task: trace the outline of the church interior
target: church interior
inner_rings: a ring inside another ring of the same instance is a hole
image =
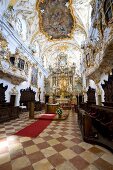
[[[113,0],[22,0],[0,0],[0,170],[113,170],[113,58]]]

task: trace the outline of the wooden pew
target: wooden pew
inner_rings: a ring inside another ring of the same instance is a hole
[[[19,107],[15,107],[10,104],[11,103],[6,102],[5,97],[5,91],[7,90],[8,86],[3,86],[3,83],[1,83],[0,86],[0,123],[6,121],[20,117],[19,116]]]
[[[95,105],[91,105],[92,106],[88,106],[90,107],[86,109],[86,112],[83,108],[79,108],[78,113],[78,120],[82,134],[84,140],[87,142],[98,144],[99,144],[113,151],[113,109],[112,107],[102,106]]]

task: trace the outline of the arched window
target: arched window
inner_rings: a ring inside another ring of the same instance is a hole
[[[86,56],[86,64],[88,68],[90,65],[90,59],[89,52]]]
[[[24,70],[25,61],[19,58],[18,67],[19,68],[22,70]]]
[[[113,0],[105,0],[104,7],[105,16],[106,22],[108,22],[112,19],[113,15]]]
[[[14,67],[15,63],[15,57],[11,56],[10,58],[10,62]]]

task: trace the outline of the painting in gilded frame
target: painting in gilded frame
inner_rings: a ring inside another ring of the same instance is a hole
[[[35,86],[36,88],[38,84],[38,69],[33,67],[32,67],[31,80],[31,85]]]

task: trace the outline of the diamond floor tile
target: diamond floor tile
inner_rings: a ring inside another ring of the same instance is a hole
[[[78,170],[82,170],[86,168],[89,164],[89,163],[79,156],[77,156],[70,160],[70,161]]]

